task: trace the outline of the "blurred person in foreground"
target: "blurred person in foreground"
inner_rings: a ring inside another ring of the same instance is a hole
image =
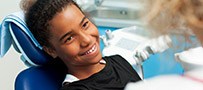
[[[155,31],[156,35],[161,35],[168,34],[179,33],[179,35],[184,35],[187,39],[190,35],[191,36],[188,32],[192,32],[197,38],[201,44],[202,47],[203,45],[203,0],[144,0],[143,2],[146,8],[144,9],[147,9],[142,11],[145,15],[143,20],[146,22],[146,27]],[[183,73],[183,75],[162,75],[143,80],[145,81],[140,81],[136,83],[131,83],[127,84],[125,90],[203,90],[203,63],[199,64],[198,68],[192,69]],[[191,62],[192,62],[196,60],[191,60]]]

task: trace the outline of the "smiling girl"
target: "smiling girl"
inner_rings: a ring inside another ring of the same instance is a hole
[[[35,0],[37,1],[29,0],[23,1],[26,18],[26,22],[29,28],[34,36],[43,47],[44,51],[54,58],[54,61],[62,61],[67,68],[66,72],[67,76],[75,77],[75,79],[71,81],[67,81],[68,77],[64,79],[64,84],[61,90],[122,90],[128,82],[133,82],[141,80],[139,76],[129,63],[125,59],[118,55],[107,57],[102,57],[99,44],[99,35],[97,27],[88,19],[79,7],[74,1],[70,0]]]

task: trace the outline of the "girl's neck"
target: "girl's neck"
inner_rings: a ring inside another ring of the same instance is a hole
[[[70,68],[68,72],[74,76],[81,80],[81,79],[85,79],[98,72],[102,70],[105,66],[105,64],[103,63],[98,63],[94,65],[85,66],[81,67],[75,67],[71,69]],[[101,61],[103,61],[102,59]]]

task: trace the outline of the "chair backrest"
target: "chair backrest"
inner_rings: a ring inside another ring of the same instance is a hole
[[[15,37],[12,38],[16,39],[15,43],[19,45],[16,46],[21,49],[20,51],[21,53],[25,53],[26,56],[23,56],[31,60],[31,61],[32,62],[40,66],[34,66],[27,68],[29,69],[24,70],[18,74],[18,75],[15,81],[15,90],[58,90],[61,86],[66,74],[65,73],[65,69],[63,68],[57,68],[53,66],[49,65],[46,65],[52,58],[48,55],[42,50],[35,46],[28,36],[15,24],[11,22],[10,27],[12,30]],[[30,62],[26,62],[29,64]]]
[[[10,23],[10,26],[14,35],[11,36],[15,39],[15,44],[19,44],[17,45],[18,47],[19,50],[20,48],[20,52],[23,53],[23,58],[20,59],[26,59],[24,63],[27,64],[33,65],[32,64],[32,63],[36,65],[41,65],[45,64],[54,58],[52,58],[52,57],[47,54],[42,50],[35,46],[31,39],[29,38],[27,34],[24,34],[26,33],[22,31],[21,28],[20,28],[14,23]]]

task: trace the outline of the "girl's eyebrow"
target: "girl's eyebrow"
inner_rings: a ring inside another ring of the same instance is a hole
[[[86,18],[86,17],[87,16],[83,17],[79,25],[82,25]]]

